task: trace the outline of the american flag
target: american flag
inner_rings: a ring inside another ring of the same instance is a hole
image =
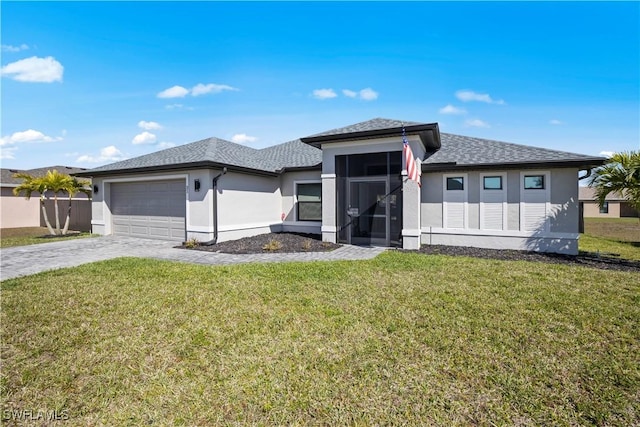
[[[405,129],[403,126],[402,131],[403,148],[404,154],[406,167],[408,178],[416,182],[420,188],[421,185],[420,180],[420,165],[417,164],[416,160],[413,155],[412,150],[406,137]]]

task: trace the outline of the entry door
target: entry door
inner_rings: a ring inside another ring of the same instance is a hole
[[[370,245],[389,246],[389,205],[387,180],[381,179],[352,179],[349,183],[349,189],[347,215],[348,213],[350,231],[349,235],[351,244]]]

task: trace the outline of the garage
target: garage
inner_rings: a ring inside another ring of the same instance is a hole
[[[113,234],[137,237],[181,241],[185,241],[186,194],[185,180],[165,180],[161,181],[146,181],[111,183],[111,206]]]

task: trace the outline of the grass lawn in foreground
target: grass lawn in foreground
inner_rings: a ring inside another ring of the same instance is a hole
[[[585,233],[580,235],[579,246],[580,251],[595,253],[616,254],[621,258],[633,260],[640,260],[640,221],[636,218],[585,218]]]
[[[2,381],[3,409],[64,411],[71,417],[64,425],[208,425],[229,424],[288,425],[293,424],[366,425],[396,424],[419,425],[638,425],[640,421],[640,287],[637,273],[605,271],[573,266],[435,256],[390,251],[370,261],[319,263],[261,264],[215,267],[126,258],[97,263],[2,282]]]
[[[0,247],[3,248],[28,245],[80,238],[90,237],[94,236],[86,232],[79,233],[70,230],[68,235],[62,236],[49,236],[50,234],[46,227],[25,227],[23,228],[16,228],[2,229],[0,232]]]

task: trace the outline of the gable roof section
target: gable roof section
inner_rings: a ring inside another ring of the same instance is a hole
[[[452,134],[441,133],[442,148],[437,152],[427,153],[422,163],[422,170],[447,170],[451,169],[489,167],[543,167],[554,166],[594,167],[600,165],[607,160],[602,157],[597,157],[524,145]]]
[[[54,166],[38,168],[26,170],[19,169],[4,168],[0,169],[0,181],[3,186],[16,186],[22,183],[23,180],[19,178],[14,178],[13,175],[17,173],[26,173],[35,177],[40,177],[45,175],[50,170],[56,170],[61,173],[72,175],[88,170],[86,168],[82,168],[57,165],[59,166]]]
[[[79,174],[79,176],[94,176],[121,173],[183,169],[198,167],[226,167],[240,171],[271,175],[279,174],[284,168],[307,168],[317,166],[322,162],[322,155],[320,150],[301,143],[300,139],[259,150],[218,138],[206,139],[106,165]]]
[[[394,136],[401,137],[403,128],[407,135],[412,134],[418,135],[426,149],[435,151],[441,148],[440,135],[439,128],[437,123],[429,123],[407,122],[398,120],[381,118],[374,119],[335,129],[300,139],[305,143],[318,147],[325,144],[343,141],[356,140]]]

